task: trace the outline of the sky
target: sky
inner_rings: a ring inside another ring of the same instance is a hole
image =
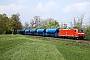
[[[27,22],[29,23],[31,19],[33,19],[34,16],[40,16],[41,19],[53,18],[59,22],[59,24],[65,23],[69,25],[67,26],[70,26],[70,22],[73,22],[74,18],[75,17],[79,17],[83,15],[84,13],[84,17],[83,24],[86,25],[88,24],[90,17],[90,0],[1,0],[0,3],[0,14],[6,13],[10,18],[12,14],[14,14],[19,13],[20,15],[20,20],[24,26],[25,21],[26,22]]]

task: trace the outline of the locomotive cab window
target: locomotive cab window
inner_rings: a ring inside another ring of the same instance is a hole
[[[83,32],[83,30],[78,30],[78,32]]]

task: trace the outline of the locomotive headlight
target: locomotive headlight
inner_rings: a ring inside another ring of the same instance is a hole
[[[77,33],[80,34],[85,34],[83,33]]]

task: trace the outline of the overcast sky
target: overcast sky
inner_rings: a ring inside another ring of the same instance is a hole
[[[73,22],[73,17],[79,17],[84,14],[85,14],[85,18],[83,22],[85,22],[82,24],[88,24],[88,23],[90,16],[90,0],[1,0],[0,3],[0,14],[5,13],[10,17],[11,15],[16,13],[20,13],[21,21],[24,25],[25,22],[30,22],[30,18],[31,19],[35,16],[39,16],[42,18],[40,19],[52,18],[56,19],[61,25],[62,21],[63,23],[67,23],[69,26],[70,22]]]

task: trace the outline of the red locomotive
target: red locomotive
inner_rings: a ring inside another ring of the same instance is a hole
[[[79,39],[83,39],[84,37],[84,33],[82,29],[78,29],[77,28],[73,29],[60,29],[58,33],[59,38],[60,37],[69,38]]]

